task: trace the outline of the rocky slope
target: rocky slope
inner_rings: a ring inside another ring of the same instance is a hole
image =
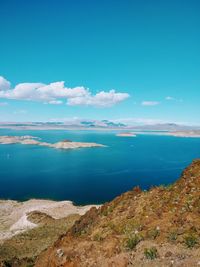
[[[85,206],[76,206],[70,201],[56,201],[46,200],[32,199],[27,201],[21,202],[10,200],[0,200],[0,267],[1,265],[1,260],[4,267],[13,266],[22,267],[33,266],[36,258],[42,251],[54,243],[59,237],[61,235],[65,234],[68,229],[71,228],[74,223],[80,216],[84,214],[92,207],[91,205]]]
[[[0,244],[5,240],[15,235],[36,227],[38,223],[30,219],[29,214],[33,212],[39,212],[51,217],[55,219],[61,219],[73,214],[77,214],[82,215],[86,213],[94,205],[80,206],[76,206],[70,201],[57,201],[37,199],[30,199],[30,200],[22,202],[11,200],[0,200]]]
[[[174,184],[167,187],[157,187],[153,188],[147,192],[142,191],[137,187],[107,203],[98,209],[92,208],[76,222],[68,232],[62,236],[49,248],[42,253],[36,261],[35,266],[38,267],[80,267],[95,267],[156,266],[200,266],[200,160],[196,160],[184,171],[180,179]]]
[[[70,215],[64,218],[59,219],[55,219],[48,215],[40,212],[34,211],[28,217],[29,220],[34,223],[37,223],[37,227],[21,233],[10,238],[5,240],[1,245],[0,243],[0,266],[7,267],[29,267],[33,266],[37,256],[45,249],[51,245],[62,235],[69,229],[80,216],[79,214]],[[1,264],[2,260],[2,266]]]

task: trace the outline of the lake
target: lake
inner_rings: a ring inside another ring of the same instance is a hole
[[[190,164],[193,159],[200,158],[200,138],[183,138],[168,136],[150,135],[139,135],[136,137],[119,137],[115,136],[115,132],[91,131],[69,131],[57,130],[27,131],[0,129],[0,135],[29,135],[39,137],[44,141],[51,142],[56,142],[65,139],[69,139],[73,141],[90,142],[94,142],[106,145],[108,147],[84,148],[69,150],[59,150],[51,148],[39,146],[15,144],[9,145],[0,145],[0,199],[7,199],[24,200],[32,198],[38,198],[60,200],[71,200],[77,204],[100,203],[111,200],[116,196],[138,185],[143,189],[147,189],[153,186],[163,184],[167,185],[173,182],[178,178],[185,167]]]

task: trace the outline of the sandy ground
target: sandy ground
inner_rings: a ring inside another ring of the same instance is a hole
[[[56,219],[67,217],[69,215],[73,214],[77,214],[82,215],[95,205],[81,206],[76,206],[70,201],[58,201],[44,200],[33,199],[23,202],[19,202],[11,200],[0,200],[0,242],[13,236],[20,233],[33,228],[38,225],[31,222],[27,219],[28,212],[37,211],[43,212],[47,214]]]

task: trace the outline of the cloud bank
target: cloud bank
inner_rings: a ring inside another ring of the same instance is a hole
[[[48,104],[52,104],[57,105],[65,103],[68,105],[75,106],[83,105],[88,106],[105,107],[109,107],[119,103],[123,101],[129,97],[129,93],[122,93],[111,90],[107,92],[102,91],[94,95],[91,93],[89,89],[82,86],[75,87],[73,88],[65,87],[64,81],[54,82],[49,84],[37,83],[22,83],[18,84],[13,88],[11,88],[11,83],[4,78],[5,77],[0,76],[0,98],[9,99],[22,100],[42,102]]]

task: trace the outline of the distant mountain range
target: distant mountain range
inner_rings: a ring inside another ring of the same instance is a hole
[[[67,120],[62,122],[58,121],[46,122],[25,122],[21,123],[15,122],[1,122],[0,124],[0,128],[13,128],[17,127],[24,128],[56,128],[60,129],[67,128],[90,129],[122,129],[142,131],[175,131],[196,130],[200,130],[200,126],[192,126],[184,125],[173,123],[167,123],[145,124],[140,124],[142,125],[134,124],[130,125],[120,122],[118,122],[110,120],[97,120],[77,119],[70,119],[72,120]]]

